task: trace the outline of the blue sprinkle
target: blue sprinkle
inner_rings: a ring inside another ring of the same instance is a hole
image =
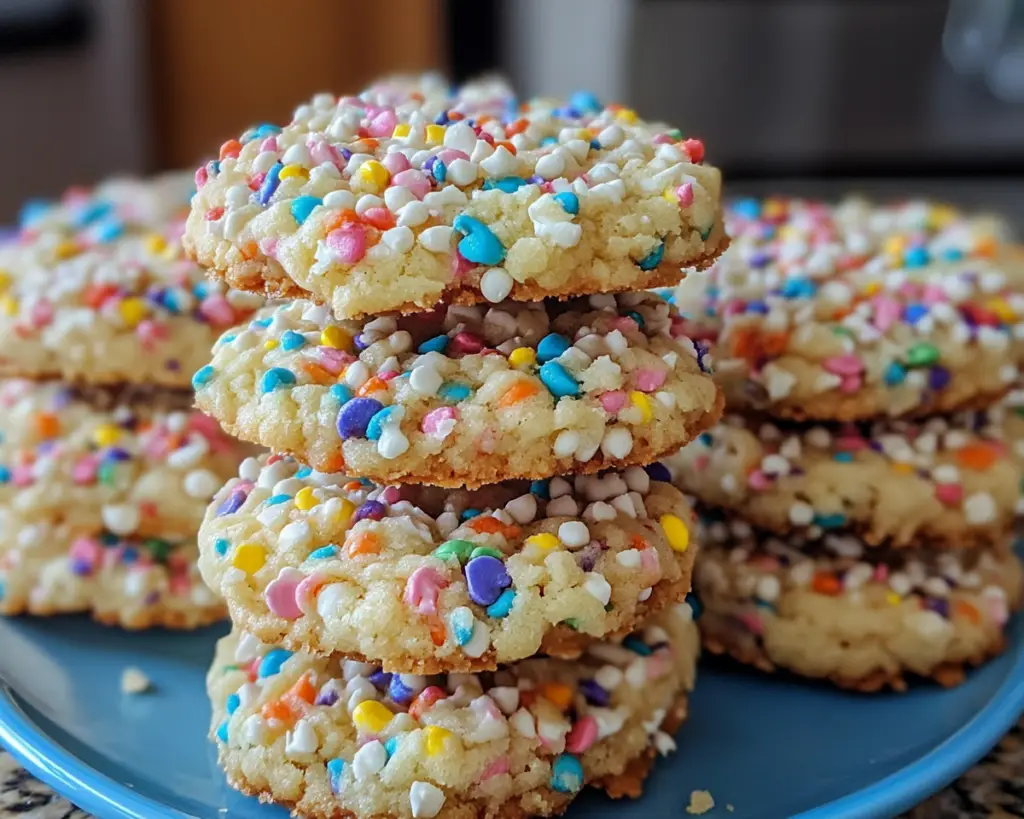
[[[904,319],[911,324],[915,324],[929,314],[929,310],[927,306],[915,303],[907,306],[904,311]]]
[[[197,389],[208,384],[212,380],[215,373],[213,366],[209,365],[205,365],[195,372],[192,378],[192,385],[194,389]]]
[[[329,761],[326,766],[329,776],[329,781],[332,792],[336,794],[339,793],[341,786],[340,780],[345,768],[346,763],[341,758],[336,758]]]
[[[549,499],[549,482],[547,479],[533,480],[530,486],[530,493],[544,500]]]
[[[359,397],[351,400],[342,406],[337,419],[337,430],[342,439],[366,437],[367,430],[372,418],[383,408],[383,404],[375,399],[364,397]]]
[[[330,396],[343,405],[352,399],[352,392],[346,385],[335,383],[337,384],[332,385],[329,391]]]
[[[287,351],[293,351],[301,348],[305,345],[306,341],[305,337],[301,334],[291,330],[287,330],[282,336],[280,343],[281,348]]]
[[[692,614],[692,618],[695,622],[702,616],[704,609],[703,604],[698,595],[695,591],[691,591],[685,596],[685,601],[690,607]]]
[[[906,371],[898,362],[891,362],[886,368],[883,377],[884,383],[888,386],[895,386],[901,384],[904,380],[906,376]]]
[[[269,136],[273,136],[281,133],[282,128],[276,125],[269,123],[262,123],[253,130],[251,137],[253,139],[263,139]]]
[[[466,508],[460,515],[460,520],[464,522],[473,518],[480,516],[483,513],[479,510],[474,508]]]
[[[469,386],[456,382],[445,382],[440,388],[438,394],[443,400],[455,402],[460,402],[466,400],[470,396],[472,391]]]
[[[942,255],[944,260],[949,261],[960,261],[964,256],[963,250],[956,248],[950,248],[945,250]]]
[[[704,446],[708,447],[712,446],[714,439],[710,432],[702,432],[698,437],[699,442]]]
[[[835,513],[831,514],[815,514],[813,520],[814,523],[824,529],[833,529],[841,527],[846,523],[847,517],[840,513]]]
[[[394,703],[403,704],[409,703],[415,695],[413,690],[402,682],[401,675],[396,673],[391,678],[388,689],[388,694]]]
[[[474,620],[472,612],[467,607],[460,607],[453,612],[449,619],[449,626],[457,644],[464,647],[472,638],[474,629]]]
[[[444,183],[447,175],[447,169],[445,165],[442,161],[438,160],[433,165],[431,171],[436,181],[440,183]]]
[[[570,96],[568,102],[569,106],[582,112],[591,113],[596,113],[603,110],[603,106],[594,93],[587,91],[577,91]]]
[[[486,614],[492,618],[504,618],[510,613],[516,596],[516,591],[512,588],[505,588],[501,593],[495,602],[486,608]]]
[[[580,388],[574,377],[560,364],[555,361],[550,361],[542,365],[539,372],[540,378],[549,391],[557,398],[568,397],[577,397],[580,393]]]
[[[786,281],[781,288],[781,294],[787,299],[810,298],[814,296],[817,290],[815,283],[812,280],[804,278],[794,278]]]
[[[382,409],[372,416],[366,428],[366,439],[377,441],[381,438],[384,428],[387,424],[390,417],[399,409],[393,405]]]
[[[231,693],[226,700],[226,711],[229,716],[234,714],[241,704],[239,695],[236,693]]]
[[[219,557],[225,557],[230,547],[230,541],[224,538],[218,538],[215,542],[215,550]]]
[[[639,328],[645,328],[645,322],[641,314],[635,311],[629,311],[626,315],[635,321]]]
[[[235,333],[226,334],[219,339],[217,343],[220,346],[224,346],[229,344],[233,342],[237,337]]]
[[[584,777],[582,765],[576,757],[564,753],[556,757],[552,765],[551,787],[555,790],[562,793],[577,793],[583,787]]]
[[[570,192],[561,192],[554,195],[553,198],[558,201],[566,212],[572,215],[578,214],[579,210],[579,200],[577,194]]]
[[[398,735],[390,737],[384,742],[384,747],[389,759],[396,753],[401,741],[401,737]]]
[[[641,270],[648,271],[656,269],[663,259],[665,248],[665,244],[662,240],[661,243],[637,264]]]
[[[279,175],[283,167],[282,162],[276,162],[267,173],[259,189],[257,196],[257,200],[260,205],[265,206],[270,202],[280,183]]]
[[[125,227],[124,223],[116,219],[112,219],[100,224],[94,230],[94,235],[96,240],[101,243],[109,243],[122,236],[125,231]]]
[[[299,225],[303,224],[315,208],[323,204],[323,200],[315,196],[303,195],[295,198],[290,205],[290,211],[292,216]]]
[[[266,678],[275,675],[279,673],[284,663],[292,656],[292,652],[282,648],[274,648],[263,657],[258,669],[258,678]]]
[[[272,316],[266,318],[253,320],[250,324],[251,329],[266,329],[270,325],[273,320]]]
[[[296,472],[294,477],[298,479],[303,479],[309,476],[312,472],[312,468],[307,466],[303,466]]]
[[[491,266],[498,266],[505,258],[506,250],[497,237],[488,227],[477,219],[463,213],[457,216],[453,223],[453,228],[464,236],[458,243],[458,250],[465,259],[476,264]]]
[[[291,500],[292,496],[285,494],[276,494],[268,498],[265,502],[265,506],[274,506]]]
[[[217,730],[217,738],[223,743],[228,743],[228,720],[225,719],[219,726]]]
[[[275,390],[292,386],[296,383],[296,376],[289,370],[283,368],[275,367],[269,370],[262,376],[260,384],[262,394],[269,393]]]
[[[40,199],[31,199],[24,204],[19,210],[18,219],[19,226],[23,228],[28,227],[33,223],[47,214],[51,208],[51,203],[46,200]]]
[[[633,636],[629,636],[622,640],[622,646],[641,656],[649,656],[653,653],[651,647],[638,638]]]
[[[315,560],[326,559],[333,557],[338,553],[338,547],[332,544],[318,548],[309,554],[307,559]]]
[[[837,462],[844,463],[849,463],[853,462],[854,458],[853,454],[849,452],[838,452],[833,455],[833,460]]]
[[[442,334],[431,338],[421,343],[417,349],[417,353],[424,354],[431,352],[443,353],[448,346],[449,340],[447,335]]]
[[[746,307],[746,312],[749,313],[765,315],[769,312],[768,304],[764,301],[760,300],[749,301]]]
[[[919,246],[910,248],[904,253],[903,260],[904,266],[908,268],[916,268],[926,266],[930,261],[928,250],[924,247]]]
[[[733,214],[740,217],[751,220],[756,220],[760,218],[761,208],[759,201],[753,198],[745,198],[747,199],[734,200],[731,207]]]
[[[544,337],[540,342],[537,348],[537,360],[542,363],[558,358],[563,353],[571,346],[570,340],[561,334],[555,333],[551,333]]]
[[[113,204],[104,200],[95,200],[86,204],[74,217],[73,222],[77,227],[85,227],[109,215],[113,210]]]
[[[644,468],[651,480],[663,482],[671,482],[671,474],[668,468],[662,462],[655,462],[645,466]]]
[[[511,176],[495,180],[489,179],[483,185],[483,190],[497,189],[505,193],[515,193],[519,188],[529,184],[527,180],[520,177]]]

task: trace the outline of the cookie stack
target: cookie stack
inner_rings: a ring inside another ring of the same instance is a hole
[[[223,336],[194,380],[198,405],[232,433],[276,453],[246,462],[211,505],[200,535],[202,576],[227,602],[235,629],[221,644],[208,680],[220,761],[232,786],[314,817],[553,814],[590,782],[617,794],[637,793],[654,751],[669,751],[693,681],[698,640],[685,603],[694,555],[689,506],[656,459],[711,426],[720,415],[720,396],[669,306],[649,293],[618,293],[680,279],[680,267],[708,262],[723,246],[716,171],[701,164],[701,144],[644,125],[628,110],[603,107],[586,94],[565,105],[541,101],[520,107],[502,87],[473,86],[440,96],[384,85],[355,97],[316,96],[284,129],[264,124],[223,145],[220,160],[202,167],[185,240],[199,262],[235,285],[294,298]]]
[[[208,418],[190,409],[189,377],[223,329],[249,316],[261,299],[205,283],[199,268],[184,257],[180,241],[191,182],[186,175],[174,175],[149,181],[116,180],[90,190],[72,189],[55,203],[33,202],[24,208],[18,234],[0,249],[0,546],[0,613],[46,615],[87,611],[100,621],[132,628],[159,626],[189,629],[222,618],[225,608],[202,583],[196,567],[196,531],[211,497],[251,449],[227,438]]]
[[[903,689],[908,673],[952,685],[963,679],[965,668],[1000,653],[1009,612],[1021,602],[1022,574],[1010,539],[1021,477],[1004,429],[976,411],[997,403],[1017,379],[1024,304],[1016,274],[1004,265],[1003,249],[984,222],[923,201],[876,208],[855,200],[838,205],[777,200],[736,202],[728,212],[733,245],[701,286],[677,293],[690,331],[714,344],[716,378],[725,390],[729,416],[673,459],[676,483],[700,500],[707,536],[694,584],[706,609],[701,623],[704,647],[766,670],[782,668],[858,690]]]

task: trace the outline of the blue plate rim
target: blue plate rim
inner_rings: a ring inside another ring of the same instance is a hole
[[[871,819],[895,815],[912,807],[943,788],[971,767],[990,751],[1024,714],[1024,645],[1015,645],[1017,656],[1004,681],[982,709],[950,737],[908,766],[861,790],[798,814],[792,819]],[[0,680],[0,742],[25,769],[80,808],[103,819],[195,819],[193,815],[184,813],[152,799],[103,774],[49,736],[17,703],[14,688]]]

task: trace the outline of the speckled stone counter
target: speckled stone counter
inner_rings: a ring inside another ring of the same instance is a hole
[[[1024,817],[1024,721],[1008,734],[991,754],[952,785],[905,815],[909,819],[981,819],[985,817]],[[89,819],[89,815],[78,809],[20,768],[6,752],[0,749],[0,819]]]

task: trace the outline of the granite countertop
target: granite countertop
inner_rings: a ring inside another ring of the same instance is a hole
[[[906,819],[981,819],[991,817],[1003,818],[1024,816],[1024,721],[1021,721],[985,759],[950,786],[905,815]],[[20,768],[4,750],[0,748],[0,819],[89,819],[90,815],[80,810]]]

